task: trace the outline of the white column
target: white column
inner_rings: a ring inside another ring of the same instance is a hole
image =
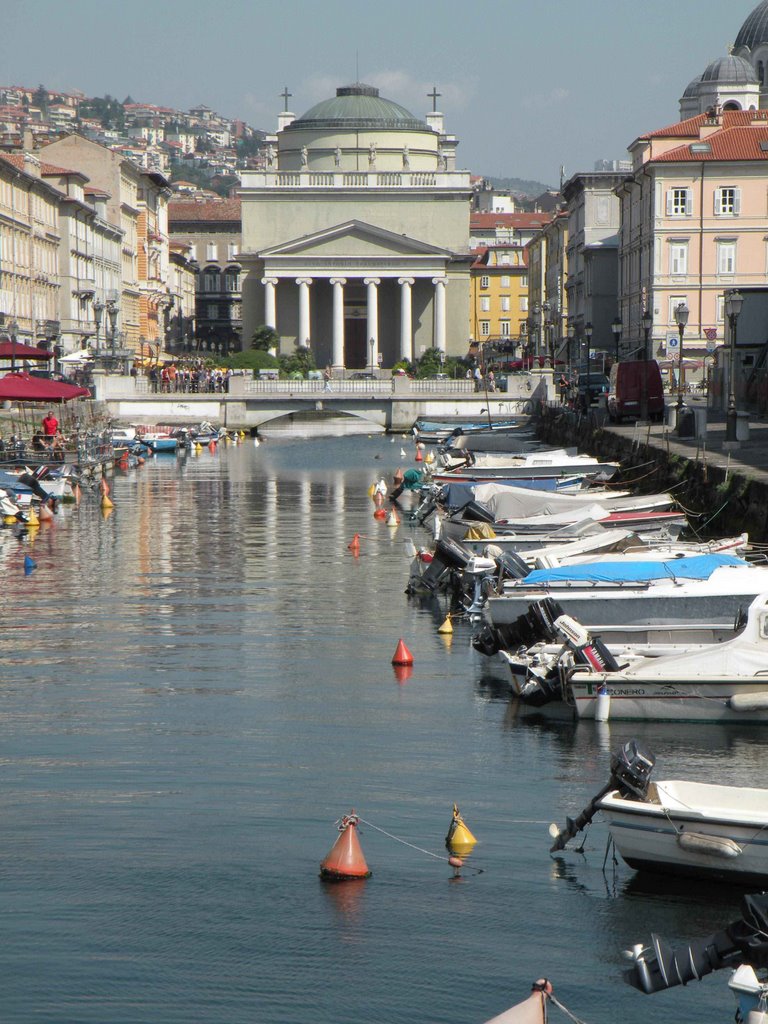
[[[276,304],[276,287],[278,283],[278,278],[274,277],[265,277],[260,280],[265,288],[265,315],[264,324],[276,329],[277,325]]]
[[[401,315],[400,348],[400,358],[411,361],[413,357],[412,328],[412,296],[411,289],[414,283],[414,278],[398,278],[398,283],[401,287]]]
[[[379,350],[378,339],[378,286],[380,282],[380,278],[365,278],[364,282],[367,287],[367,337],[366,342],[373,369],[378,365],[378,354]],[[373,338],[373,345],[370,344]]]
[[[297,345],[302,346],[307,345],[310,340],[310,293],[309,289],[312,282],[312,278],[299,278],[295,280],[299,287],[299,325],[298,330]]]
[[[346,283],[346,278],[331,278],[329,282],[333,285],[332,358],[332,363],[334,370],[344,370],[344,359],[344,287]]]
[[[443,277],[436,277],[431,280],[435,288],[434,301],[434,347],[443,353],[446,353],[446,289],[447,279]]]

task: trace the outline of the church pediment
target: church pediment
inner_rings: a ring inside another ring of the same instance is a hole
[[[451,255],[448,251],[402,234],[400,235],[364,222],[352,220],[303,237],[261,250],[258,255],[262,258],[281,257],[359,257],[366,258],[400,256],[425,257],[437,257],[444,258]]]

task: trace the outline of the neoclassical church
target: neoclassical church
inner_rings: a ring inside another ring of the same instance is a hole
[[[420,120],[400,105],[380,96],[377,88],[359,83],[337,89],[336,96],[319,103],[298,118],[287,110],[280,115],[277,134],[266,139],[266,168],[242,173],[242,190],[243,344],[264,323],[276,328],[283,353],[298,345],[310,346],[318,366],[330,365],[336,370],[390,367],[400,359],[413,359],[432,346],[455,355],[466,353],[469,316],[469,255],[470,174],[456,168],[456,138],[444,132],[443,114],[435,109]]]
[[[744,22],[728,55],[712,61],[702,74],[688,85],[680,101],[680,114],[681,120],[701,114],[714,107],[726,110],[753,110],[768,108],[768,0],[762,0]]]

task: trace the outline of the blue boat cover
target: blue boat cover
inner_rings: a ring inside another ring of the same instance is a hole
[[[525,585],[545,585],[557,582],[597,582],[606,583],[619,582],[638,583],[662,578],[708,579],[716,569],[725,566],[746,566],[748,562],[734,556],[725,554],[710,554],[655,561],[607,560],[550,569],[531,571],[524,579]]]

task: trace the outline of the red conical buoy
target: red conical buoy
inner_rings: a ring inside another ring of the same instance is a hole
[[[216,441],[212,440],[211,439],[208,446],[209,450],[211,453],[215,453],[217,449]]]
[[[110,489],[109,485],[106,480],[106,478],[102,476],[99,483],[99,490],[102,496],[108,495],[110,493]]]
[[[392,665],[400,665],[409,666],[414,664],[414,657],[401,638],[398,643],[397,648],[392,660]]]
[[[415,461],[419,462],[423,461],[423,457],[422,452],[420,448],[416,448]]]
[[[360,537],[359,533],[355,533],[352,539],[348,545],[348,549],[355,555],[359,554],[360,546]]]
[[[373,514],[374,519],[381,520],[386,519],[387,515],[386,510],[382,507],[377,507]]]
[[[340,834],[329,853],[321,863],[321,877],[327,880],[340,881],[353,879],[368,878],[371,874],[362,851],[356,831],[359,821],[353,810],[349,815],[343,817],[339,826]]]

